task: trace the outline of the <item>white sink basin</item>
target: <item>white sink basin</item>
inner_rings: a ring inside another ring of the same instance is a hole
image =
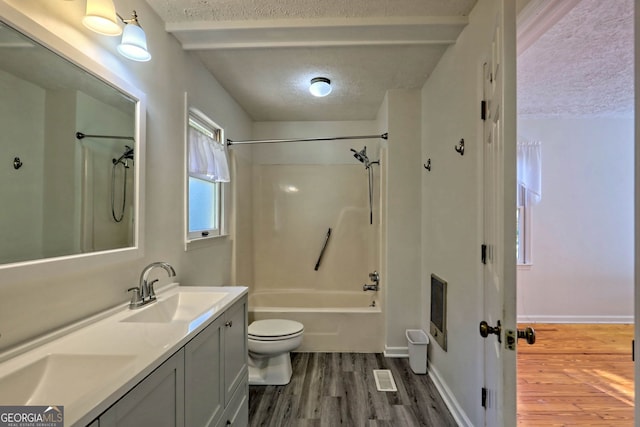
[[[229,293],[221,292],[179,292],[164,299],[159,298],[157,302],[153,303],[148,306],[138,309],[131,315],[121,321],[125,322],[159,323],[178,322],[191,322],[214,307],[215,304],[227,296]]]
[[[128,355],[98,355],[50,354],[0,379],[0,401],[4,405],[58,405],[62,402],[67,405],[76,401],[92,390],[101,387],[104,383],[122,373],[132,366],[136,356]]]

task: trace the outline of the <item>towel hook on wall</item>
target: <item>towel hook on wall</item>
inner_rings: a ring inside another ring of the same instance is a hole
[[[454,146],[455,151],[459,153],[462,157],[464,154],[464,147],[465,143],[463,137],[461,140],[460,138],[459,144],[456,146]]]
[[[428,171],[431,171],[431,160],[429,157],[426,164],[423,164],[424,168]]]

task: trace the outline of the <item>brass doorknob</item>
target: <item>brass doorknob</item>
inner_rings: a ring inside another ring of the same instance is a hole
[[[488,337],[491,333],[497,335],[499,340],[500,340],[501,328],[501,323],[498,319],[497,323],[497,327],[493,327],[489,326],[487,322],[483,320],[483,321],[480,322],[479,329],[480,335],[484,338]]]
[[[535,331],[532,327],[526,327],[525,329],[517,331],[517,335],[518,339],[525,339],[527,343],[527,344],[532,345],[534,344],[536,340],[536,336]]]

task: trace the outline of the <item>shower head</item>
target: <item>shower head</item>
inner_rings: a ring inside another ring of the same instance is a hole
[[[362,163],[366,165],[368,165],[369,161],[368,157],[366,153],[366,146],[360,151],[359,152],[352,148],[351,150],[354,154],[354,158],[355,158]]]
[[[126,169],[127,168],[129,167],[128,162],[128,160],[134,160],[134,150],[131,146],[125,145],[125,149],[122,155],[117,159],[113,158],[112,161],[114,165],[120,163],[124,165]]]
[[[132,147],[125,145],[125,150],[123,156],[126,159],[134,159],[134,150]]]

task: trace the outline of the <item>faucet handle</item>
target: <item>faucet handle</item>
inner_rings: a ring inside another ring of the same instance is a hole
[[[148,297],[150,301],[155,300],[156,298],[154,287],[155,283],[159,281],[159,279],[155,279],[148,283]]]
[[[137,287],[132,287],[127,290],[127,292],[133,292],[131,298],[130,303],[130,307],[138,307],[140,304],[142,300],[140,292],[140,289]]]
[[[369,274],[369,276],[370,280],[376,283],[379,282],[380,279],[379,274],[377,271],[375,271]]]

